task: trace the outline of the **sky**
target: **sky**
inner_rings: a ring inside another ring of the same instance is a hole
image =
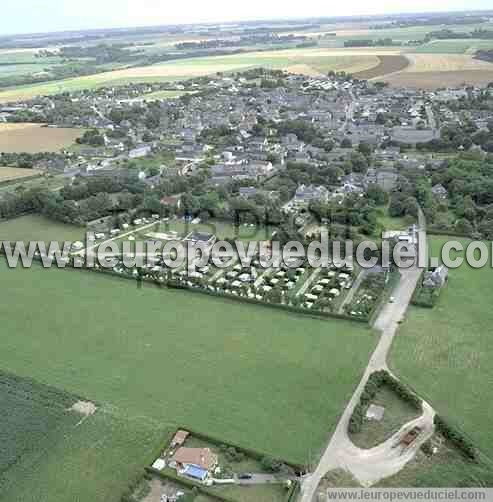
[[[328,0],[305,0],[301,1],[285,0],[170,0],[166,1],[154,0],[0,0],[0,34],[28,33],[99,28],[146,26],[193,23],[305,17],[323,17],[363,15],[412,12],[419,12],[485,9],[493,7],[491,0],[415,0],[411,2],[402,0],[349,0],[345,2],[336,2]]]

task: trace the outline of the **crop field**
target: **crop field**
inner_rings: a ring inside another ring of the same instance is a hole
[[[81,227],[55,222],[43,216],[37,215],[27,215],[20,217],[0,222],[0,241],[20,241],[24,242],[33,241],[44,241],[42,242],[58,241],[58,242],[83,240],[85,236],[85,229]]]
[[[142,467],[151,463],[156,453],[156,447],[164,443],[164,438],[169,437],[172,429],[167,429],[165,423],[123,416],[121,411],[114,407],[110,409],[104,407],[75,427],[72,422],[51,434],[49,443],[38,445],[36,451],[23,457],[22,461],[11,467],[3,477],[0,498],[2,502],[72,502],[76,493],[78,502],[119,502],[122,493],[136,474],[141,471]]]
[[[378,56],[378,65],[372,68],[355,73],[354,72],[354,77],[360,79],[372,79],[392,73],[402,71],[410,64],[408,59],[402,55],[387,55],[383,56]]]
[[[493,40],[471,39],[467,40],[467,39],[449,39],[445,40],[434,40],[421,46],[413,48],[412,53],[427,53],[438,54],[442,53],[447,54],[473,54],[478,50],[493,49]]]
[[[464,430],[487,455],[493,456],[493,443],[491,439],[491,417],[493,413],[493,369],[491,362],[493,355],[493,338],[491,334],[493,312],[490,306],[493,293],[493,272],[490,268],[474,269],[464,264],[460,269],[451,270],[449,282],[434,309],[411,307],[394,343],[391,356],[391,368],[409,383],[442,414]],[[432,238],[433,255],[438,257],[437,250],[445,243],[445,238]]]
[[[392,85],[414,87],[428,89],[433,89],[446,86],[458,86],[464,83],[479,85],[483,85],[487,84],[493,80],[493,63],[473,59],[472,55],[462,54],[406,54],[406,57],[410,59],[411,63],[405,70],[388,76],[381,79]]]
[[[373,331],[361,324],[335,320],[317,320],[271,309],[211,298],[198,293],[164,290],[151,287],[138,288],[132,282],[88,272],[54,269],[46,270],[36,266],[29,269],[8,269],[2,261],[0,272],[3,287],[10,292],[0,306],[3,329],[0,367],[85,396],[111,410],[119,409],[119,416],[134,417],[137,424],[180,425],[303,464],[321,451],[361,375],[376,340]]]
[[[67,411],[78,399],[66,393],[49,388],[28,380],[17,378],[12,375],[0,371],[0,398],[3,412],[0,417],[0,438],[2,445],[0,453],[0,481],[12,466],[21,461],[24,456],[35,450],[39,449],[49,436],[51,440],[56,441],[57,430],[64,425],[69,424],[73,425],[82,418],[76,413],[72,413]],[[3,486],[4,481],[0,483]]]
[[[38,170],[18,168],[4,167],[0,167],[0,184],[6,182],[10,182],[16,180],[20,180],[25,178],[29,178],[35,176],[39,176],[43,172]]]
[[[160,64],[105,72],[93,75],[13,88],[0,91],[0,103],[5,102],[32,98],[38,95],[46,95],[78,90],[95,88],[107,85],[124,85],[131,82],[161,82],[182,80],[188,78],[213,74],[219,72],[233,72],[261,66],[269,68],[284,69],[291,71],[302,68],[308,74],[326,73],[331,70],[352,72],[363,71],[379,64],[376,55],[381,54],[399,54],[397,50],[373,49],[314,49],[308,48],[273,51],[255,52],[226,56],[215,56],[171,61]]]
[[[24,124],[0,124],[0,152],[13,153],[19,153],[56,152],[73,144],[77,138],[83,134],[83,130],[79,129],[65,128],[57,128],[43,127],[37,124],[22,123]]]

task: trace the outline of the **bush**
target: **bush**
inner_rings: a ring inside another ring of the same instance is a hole
[[[455,446],[470,460],[477,461],[477,451],[472,442],[460,431],[452,425],[447,422],[443,418],[438,415],[435,415],[434,422],[436,429],[440,433]]]
[[[409,389],[403,384],[397,380],[385,370],[380,370],[371,374],[362,393],[359,401],[355,407],[349,422],[348,430],[352,435],[360,432],[362,428],[366,411],[370,403],[375,397],[379,389],[385,385],[399,396],[403,400],[407,402],[419,411],[422,411],[422,404],[420,399]]]
[[[285,467],[282,461],[265,456],[265,457],[262,458],[261,463],[263,469],[268,472],[277,473],[281,472]]]

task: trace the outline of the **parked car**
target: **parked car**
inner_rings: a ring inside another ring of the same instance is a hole
[[[249,480],[253,478],[252,474],[248,473],[242,473],[238,474],[238,479],[243,480]]]

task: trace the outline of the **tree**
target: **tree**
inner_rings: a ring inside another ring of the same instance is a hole
[[[91,129],[85,132],[81,138],[77,138],[76,142],[79,144],[85,144],[96,147],[99,146],[104,146],[105,143],[104,138],[97,129]]]
[[[352,148],[352,141],[348,138],[344,138],[341,142],[341,148]]]
[[[455,225],[455,231],[461,234],[467,235],[471,235],[474,230],[474,228],[472,224],[467,219],[463,218],[457,221]]]
[[[379,185],[375,184],[371,184],[368,188],[367,193],[368,198],[373,201],[375,205],[380,206],[385,205],[388,201],[388,195]]]
[[[358,150],[359,152],[367,157],[371,155],[372,151],[372,147],[370,144],[363,142],[361,142],[358,146]]]
[[[264,456],[261,461],[261,464],[264,470],[268,472],[277,473],[281,472],[285,467],[282,461],[274,459],[270,457]]]

